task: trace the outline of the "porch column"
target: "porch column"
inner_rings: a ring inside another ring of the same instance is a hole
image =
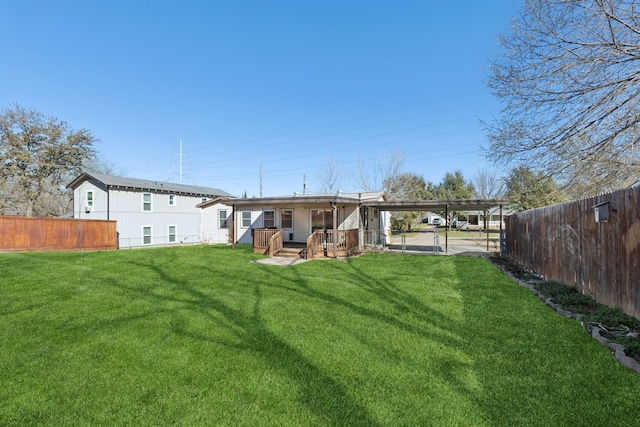
[[[338,235],[337,222],[338,218],[337,211],[338,207],[337,207],[336,203],[331,203],[333,218],[333,241],[334,239],[333,246],[333,257],[337,259],[337,245]]]
[[[356,209],[358,228],[359,232],[358,235],[359,243],[358,241],[359,247],[359,248],[363,248],[365,245],[365,233],[363,229],[363,226],[361,218],[361,212],[362,206],[358,205]]]
[[[232,207],[232,225],[231,230],[232,246],[232,250],[235,251],[236,240],[236,236],[237,216],[237,212],[235,208],[235,204]]]
[[[486,234],[486,250],[489,251],[489,238],[490,218],[490,209],[487,209],[485,217],[486,218],[485,222]]]

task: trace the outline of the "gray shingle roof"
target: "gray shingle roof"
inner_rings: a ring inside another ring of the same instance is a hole
[[[108,175],[92,172],[84,172],[66,187],[74,189],[87,179],[92,178],[110,187],[128,188],[142,190],[151,190],[162,191],[180,194],[189,194],[201,196],[215,197],[219,196],[234,197],[234,196],[222,190],[215,188],[197,186],[171,183],[159,181],[140,179],[121,177]]]

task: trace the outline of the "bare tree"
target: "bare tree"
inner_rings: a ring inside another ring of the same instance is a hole
[[[395,178],[401,174],[404,165],[405,155],[403,152],[389,150],[371,164],[367,164],[361,161],[355,173],[354,179],[363,191],[371,192],[382,191],[389,192],[388,184],[393,183]]]
[[[505,184],[503,178],[499,176],[498,172],[494,169],[485,168],[477,172],[472,181],[474,187],[475,193],[478,198],[487,199],[501,197],[504,192]],[[487,229],[490,213],[489,209],[485,209],[481,214],[484,224],[484,228]]]
[[[322,170],[319,172],[317,177],[319,182],[319,191],[322,193],[332,194],[338,191],[341,184],[342,178],[339,166],[339,159],[334,155],[328,157]]]
[[[389,178],[384,185],[387,190],[387,194],[391,200],[423,200],[427,197],[426,187],[426,183],[423,177],[414,173],[401,173],[394,177]],[[392,212],[391,217],[391,225],[393,229],[401,229],[410,228],[412,223],[416,221],[421,216],[421,212],[417,211],[403,211],[399,212]]]
[[[560,184],[569,185],[580,182],[584,191],[620,186],[638,180],[640,176],[640,149],[636,135],[640,136],[640,16],[636,0],[525,0],[519,17],[513,21],[510,32],[499,37],[504,53],[492,62],[488,84],[493,93],[503,104],[502,114],[494,121],[485,124],[491,144],[491,154],[499,162],[510,164],[525,164],[556,178]]]
[[[476,173],[472,181],[474,187],[475,193],[478,198],[487,199],[502,197],[504,190],[504,182],[495,169],[484,168]]]

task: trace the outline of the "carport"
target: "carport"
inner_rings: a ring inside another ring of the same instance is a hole
[[[509,200],[505,199],[471,199],[467,200],[428,200],[406,201],[364,201],[361,206],[372,207],[384,211],[444,211],[446,223],[445,234],[445,253],[448,253],[448,238],[449,222],[448,218],[449,212],[487,211],[492,208],[499,207],[500,223],[500,232],[502,235],[503,210],[503,206],[509,205]],[[489,249],[489,227],[486,227],[486,238],[487,252]]]

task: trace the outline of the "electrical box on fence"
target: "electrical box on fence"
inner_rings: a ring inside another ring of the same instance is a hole
[[[594,216],[595,222],[605,222],[609,221],[610,202],[603,202],[593,206],[594,212]]]

